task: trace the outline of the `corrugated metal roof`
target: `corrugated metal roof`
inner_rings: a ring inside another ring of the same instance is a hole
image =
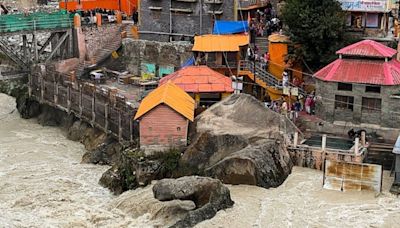
[[[372,40],[364,40],[348,46],[336,52],[336,54],[340,54],[350,56],[359,56],[372,57],[376,57],[389,58],[394,56],[397,52],[396,50],[388,47],[382,44]]]
[[[194,115],[195,103],[194,99],[190,96],[184,91],[182,89],[171,82],[168,82],[163,85],[159,87],[146,96],[141,103],[137,112],[134,118],[135,120],[141,117],[154,108],[161,104],[167,105],[174,110],[179,113],[183,116],[191,121],[195,120],[194,119]]]
[[[171,81],[176,85],[183,89],[185,92],[200,93],[221,92],[225,92],[229,93],[233,92],[232,85],[232,81],[230,78],[215,71],[206,66],[188,66],[165,77],[160,80],[160,85],[162,85],[169,81]]]
[[[192,51],[209,52],[238,52],[241,46],[249,45],[249,35],[239,34],[241,35],[218,35],[206,34],[208,35],[195,36],[194,47],[193,45]]]
[[[379,85],[400,85],[400,64],[397,60],[393,60],[386,62],[383,60],[376,60],[354,59],[337,59],[337,60],[326,66],[316,73],[315,72],[315,77],[321,80],[326,81],[330,81],[350,83],[372,84]]]

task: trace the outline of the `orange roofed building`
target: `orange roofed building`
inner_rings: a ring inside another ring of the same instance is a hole
[[[189,122],[194,120],[195,101],[185,92],[179,87],[171,82],[167,82],[156,89],[143,99],[134,118],[135,120],[139,120],[140,140],[140,148],[145,150],[148,153],[159,151],[164,151],[173,148],[181,148],[187,145],[187,139]]]
[[[188,66],[165,77],[161,79],[159,85],[161,86],[165,84],[170,81],[181,88],[193,98],[195,98],[197,105],[208,106],[213,104],[219,101],[233,93],[232,82],[230,78],[219,73],[213,70],[206,66]]]
[[[192,50],[200,61],[201,64],[206,65],[219,72],[225,75],[237,75],[237,67],[240,59],[244,59],[247,48],[249,44],[249,35],[245,34],[223,35],[205,34],[207,35],[194,36],[194,45]]]

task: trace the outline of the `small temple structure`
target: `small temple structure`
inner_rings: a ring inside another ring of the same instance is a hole
[[[400,63],[396,58],[397,51],[373,40],[364,40],[346,47],[336,52],[339,58],[315,73],[316,83],[316,95],[323,100],[317,104],[317,115],[331,122],[338,121],[350,122],[356,124],[368,124],[379,125],[385,127],[393,127],[393,123],[400,123],[400,116],[397,114],[400,109],[400,100],[396,95],[400,90]]]
[[[139,120],[140,142],[140,148],[145,150],[146,153],[151,153],[155,151],[162,151],[174,148],[178,149],[187,145],[187,141],[189,121],[193,121],[194,117],[195,101],[178,86],[169,81],[164,84],[153,91],[143,99],[134,118],[135,120]]]

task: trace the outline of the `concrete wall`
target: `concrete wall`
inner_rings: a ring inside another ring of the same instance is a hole
[[[175,68],[175,70],[179,69],[182,64],[189,58],[192,56],[192,45],[186,42],[174,42],[170,43],[162,42],[147,41],[143,40],[125,39],[124,38],[123,43],[121,59],[127,70],[135,75],[139,76],[142,72],[141,65],[148,64],[155,64],[157,69],[170,68]]]
[[[213,14],[207,12],[212,11],[223,11],[222,15],[216,15],[218,20],[234,20],[235,10],[234,4],[236,0],[216,0],[216,2],[223,2],[220,4],[212,4],[213,0],[196,0],[193,2],[175,1],[177,0],[148,0],[144,1],[141,1],[140,8],[140,31],[148,31],[170,33],[170,8],[191,9],[193,13],[176,13],[172,12],[172,33],[191,35],[198,34],[206,34],[212,32]],[[140,33],[140,38],[142,39],[169,42],[169,35],[164,35],[148,34]],[[161,7],[161,10],[151,10],[152,7]],[[200,28],[200,14],[202,19],[202,28]],[[176,36],[174,40],[179,40],[180,36]]]
[[[400,92],[400,86],[381,86],[381,92],[377,93],[365,92],[366,86],[368,85],[360,84],[353,84],[352,91],[338,91],[338,83],[334,82],[324,82],[317,79],[316,88],[316,95],[323,98],[316,103],[316,111],[317,115],[328,122],[341,121],[350,122],[354,124],[363,124],[380,125],[381,127],[394,128],[400,128],[400,99],[391,98],[390,95]],[[353,111],[349,110],[335,110],[335,95],[352,96],[354,97],[354,106]],[[373,98],[379,98],[382,100],[381,111],[362,111],[362,97]]]
[[[142,149],[159,150],[159,151],[171,148],[178,148],[186,145],[187,142],[188,120],[178,113],[166,105],[162,104],[150,111],[141,118],[139,123],[140,129],[140,146]]]

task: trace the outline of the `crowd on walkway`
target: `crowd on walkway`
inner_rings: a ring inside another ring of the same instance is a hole
[[[255,43],[255,38],[257,37],[261,37],[268,36],[275,32],[279,32],[282,27],[282,23],[278,17],[275,10],[270,2],[268,2],[265,9],[263,10],[258,9],[256,13],[255,18],[252,18],[250,22],[249,27],[251,39],[251,43]]]
[[[304,112],[308,114],[309,115],[314,115],[315,113],[315,109],[316,99],[315,95],[312,93],[305,97],[301,94],[300,93],[295,102],[290,102],[288,97],[286,96],[280,98],[280,100],[270,102],[266,102],[266,107],[276,112],[286,116],[290,119],[295,121],[298,117],[300,112]]]

